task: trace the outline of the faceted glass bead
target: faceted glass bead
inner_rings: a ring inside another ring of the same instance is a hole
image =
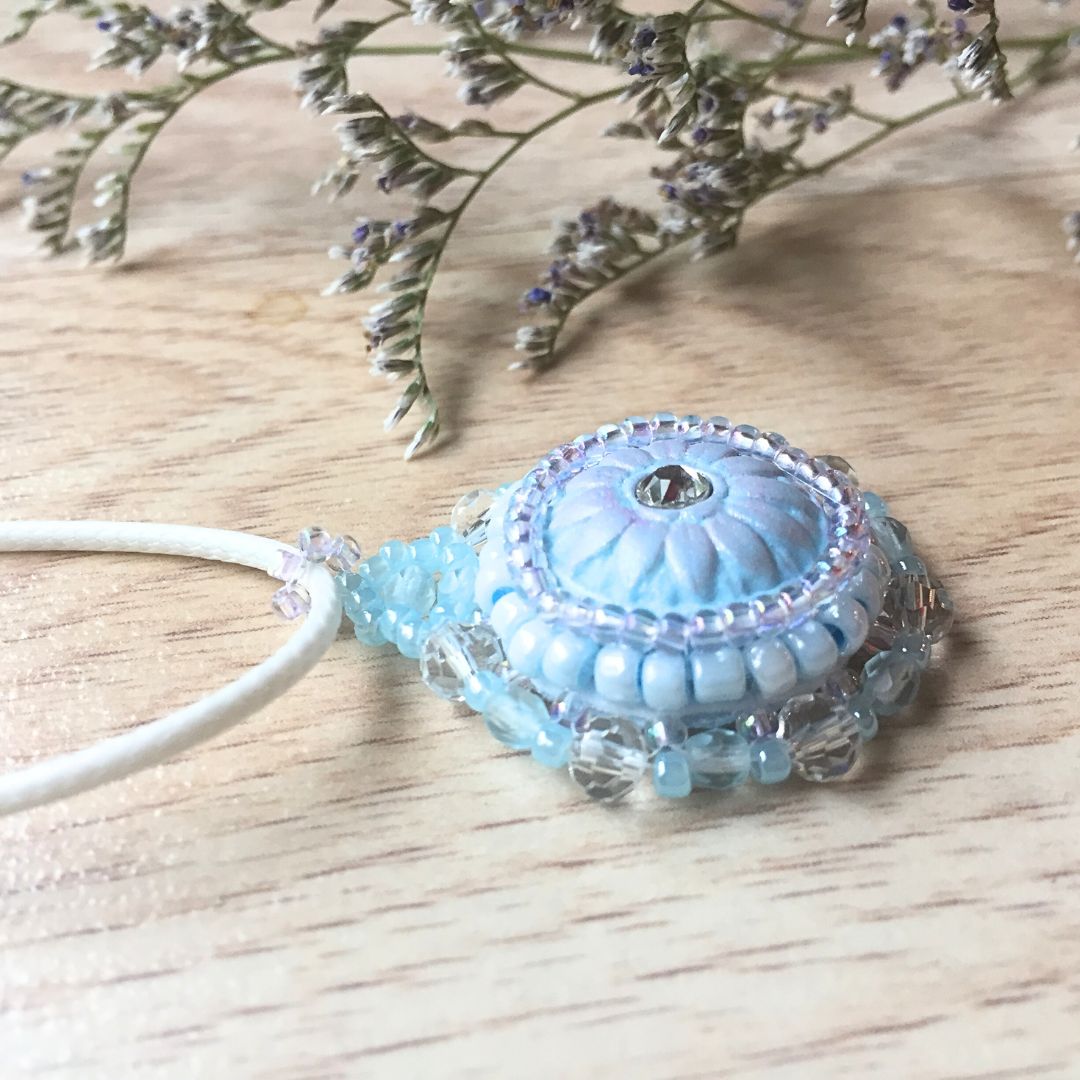
[[[282,586],[272,595],[271,602],[273,610],[282,617],[288,620],[293,620],[310,612],[311,598],[307,588],[294,582]]]
[[[482,715],[488,729],[495,738],[505,745],[518,750],[531,748],[539,732],[549,721],[547,705],[537,693],[518,683],[504,683],[501,688],[492,690],[487,699]]]
[[[924,629],[933,644],[940,642],[951,629],[955,618],[955,607],[949,594],[939,580],[931,577],[925,600],[925,612]]]
[[[818,459],[823,462],[830,468],[847,476],[853,485],[858,485],[858,478],[854,469],[848,461],[839,455],[823,455]]]
[[[667,798],[682,798],[689,795],[692,789],[692,781],[689,760],[684,751],[668,747],[661,750],[656,756],[653,763],[653,785],[658,795]]]
[[[751,713],[740,717],[737,724],[737,729],[743,737],[749,741],[775,734],[778,729],[778,718],[775,712],[764,708],[760,708]]]
[[[872,701],[875,712],[881,715],[892,715],[912,704],[918,692],[921,676],[921,669],[918,663],[910,657],[890,649],[870,658],[865,665],[862,675],[862,685]]]
[[[888,516],[888,508],[886,502],[878,495],[872,492],[863,491],[863,500],[864,508],[868,516],[872,518],[884,518]]]
[[[420,653],[421,674],[424,681],[437,695],[451,701],[463,701],[466,682],[481,672],[496,672],[504,669],[505,659],[499,639],[486,623],[466,624],[447,621],[433,628],[424,641]]]
[[[599,801],[616,801],[630,792],[648,767],[648,754],[644,736],[630,720],[611,716],[591,714],[580,725],[571,752],[569,764],[570,775],[584,790],[587,795]]]
[[[335,574],[348,574],[354,572],[362,561],[362,550],[359,542],[349,535],[342,535],[335,538],[332,552],[325,561],[328,569]]]
[[[772,736],[765,736],[754,741],[749,745],[751,775],[757,783],[768,784],[778,783],[787,779],[792,769],[790,753],[787,745],[782,740]]]
[[[496,492],[485,489],[476,489],[460,497],[451,514],[451,526],[456,533],[474,548],[478,548],[486,542],[491,510],[496,497]]]
[[[876,737],[879,727],[878,720],[871,697],[865,690],[847,701],[847,707],[854,718],[860,734],[864,741],[869,741]]]
[[[411,563],[396,577],[385,591],[386,601],[410,609],[422,615],[426,615],[435,603],[437,592],[436,582],[432,574]]]
[[[694,468],[676,464],[660,466],[648,474],[639,481],[634,494],[640,503],[649,507],[681,509],[701,501],[712,494],[713,486],[709,477]]]
[[[536,734],[531,750],[533,757],[540,763],[551,768],[558,768],[567,764],[574,739],[574,734],[569,728],[549,719]]]
[[[314,525],[306,528],[300,532],[298,539],[298,546],[309,561],[319,563],[323,562],[333,554],[335,539],[328,531],[320,526]]]
[[[354,615],[349,615],[353,622],[354,633],[357,640],[362,644],[375,647],[384,645],[388,642],[379,629],[379,621],[381,613],[368,610],[364,610]]]
[[[694,786],[719,790],[736,786],[744,782],[749,775],[751,762],[749,745],[742,736],[728,729],[719,728],[714,730],[697,733],[689,738],[685,745]]]
[[[794,770],[805,779],[820,782],[836,779],[848,773],[855,763],[861,744],[861,738],[855,718],[845,703],[826,693],[798,695],[789,701],[780,712],[787,732],[786,738]]]

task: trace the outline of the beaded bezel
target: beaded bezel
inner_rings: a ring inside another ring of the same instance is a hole
[[[599,641],[624,640],[644,646],[659,645],[677,649],[744,641],[769,633],[779,633],[795,626],[828,602],[860,571],[870,546],[870,529],[859,491],[847,476],[790,444],[782,436],[747,425],[733,426],[725,417],[702,418],[661,413],[650,419],[632,417],[619,424],[610,424],[552,450],[524,478],[510,497],[503,528],[511,584],[533,602],[544,620],[591,632]],[[830,542],[824,558],[797,582],[750,600],[699,611],[690,618],[677,614],[662,615],[573,597],[564,590],[548,566],[543,544],[547,506],[571,476],[600,463],[611,448],[648,446],[655,441],[674,437],[704,440],[771,463],[807,491],[827,514]]]

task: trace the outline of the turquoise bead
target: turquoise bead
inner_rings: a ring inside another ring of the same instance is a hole
[[[743,783],[749,775],[751,763],[749,745],[740,735],[727,729],[718,729],[692,735],[684,745],[688,756],[693,784],[698,787],[721,789],[733,787]]]
[[[666,748],[658,753],[653,763],[653,784],[658,795],[667,798],[682,798],[688,796],[692,789],[692,784],[690,764],[686,754],[682,751],[674,748]]]
[[[546,703],[534,692],[519,684],[507,683],[500,688],[492,688],[484,707],[483,714],[484,721],[492,735],[506,746],[520,750],[531,748],[538,732],[550,720]]]
[[[492,695],[500,691],[505,684],[504,679],[492,672],[480,670],[473,673],[463,679],[461,692],[468,707],[473,710],[481,713],[485,710]]]
[[[368,577],[372,582],[377,583],[384,579],[392,572],[391,565],[386,559],[379,555],[375,555],[362,564],[358,572]]]
[[[410,557],[408,546],[401,540],[394,539],[385,543],[379,550],[379,554],[390,566],[399,568],[408,562]]]
[[[426,632],[425,621],[421,615],[415,612],[407,611],[402,613],[398,619],[395,629],[394,643],[402,655],[410,659],[419,659],[421,646]]]
[[[414,564],[410,564],[399,573],[386,591],[386,598],[390,604],[407,608],[425,616],[432,608],[436,600],[437,590],[436,583],[432,575]]]
[[[539,763],[550,768],[561,768],[567,764],[574,737],[574,733],[569,728],[550,720],[537,731],[531,750],[532,755]]]
[[[430,538],[426,537],[415,541],[410,546],[410,551],[413,561],[423,569],[433,573],[440,569],[439,549]]]
[[[447,525],[436,527],[429,535],[429,539],[436,548],[442,548],[454,544],[460,544],[460,538],[455,532],[451,526]]]
[[[892,517],[885,517],[880,519],[874,518],[871,522],[875,540],[894,567],[902,558],[913,556],[914,552],[908,529],[904,524]]]
[[[782,782],[788,778],[791,772],[791,759],[787,745],[780,739],[773,736],[766,736],[756,740],[750,744],[750,773],[756,781],[763,784],[773,784]]]
[[[360,612],[355,616],[349,616],[353,620],[355,637],[360,643],[371,646],[380,646],[387,643],[387,639],[382,633],[379,626],[379,613],[365,610]]]

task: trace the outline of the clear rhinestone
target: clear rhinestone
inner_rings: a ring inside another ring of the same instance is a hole
[[[830,468],[847,476],[851,483],[858,486],[858,477],[853,467],[847,460],[840,456],[836,455],[823,455],[818,459]]]
[[[327,566],[333,574],[353,574],[362,561],[362,550],[359,542],[349,535],[345,534],[334,538],[332,553],[326,559]]]
[[[500,641],[491,628],[485,623],[469,624],[446,622],[433,629],[422,644],[420,655],[420,667],[423,680],[434,693],[450,701],[465,701],[465,684],[482,671],[496,672],[505,669],[505,658]]]
[[[678,509],[688,507],[709,497],[713,491],[713,484],[707,476],[696,469],[676,464],[668,464],[653,470],[639,481],[635,493],[637,500],[645,506]]]
[[[337,538],[333,536],[325,529],[317,525],[313,525],[302,530],[298,538],[298,545],[308,560],[318,563],[323,562],[334,553],[334,548]]]
[[[648,764],[648,753],[644,737],[639,729],[629,720],[611,716],[591,715],[580,727],[571,752],[569,770],[572,777],[590,797],[599,801],[615,801],[629,793],[644,773]]]
[[[824,782],[842,777],[850,771],[856,761],[862,741],[857,721],[845,703],[826,693],[798,695],[785,704],[780,714],[795,771],[806,780]]]
[[[496,497],[496,492],[485,489],[476,489],[462,496],[452,511],[450,522],[453,530],[476,549],[486,542],[491,510]]]
[[[283,586],[274,593],[271,599],[271,606],[278,615],[290,621],[308,613],[311,606],[311,598],[307,588],[294,582]]]

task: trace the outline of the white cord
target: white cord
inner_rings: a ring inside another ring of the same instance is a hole
[[[0,816],[76,794],[159,763],[223,731],[266,705],[302,678],[323,655],[335,637],[341,623],[341,607],[332,576],[323,565],[309,564],[304,580],[312,599],[311,609],[301,626],[279,651],[231,683],[195,703],[125,733],[105,739],[88,748],[56,756],[0,778]],[[0,523],[0,551],[60,551],[127,552],[184,556],[248,566],[272,573],[288,546],[267,538],[244,533],[190,526],[96,521],[26,521]]]

